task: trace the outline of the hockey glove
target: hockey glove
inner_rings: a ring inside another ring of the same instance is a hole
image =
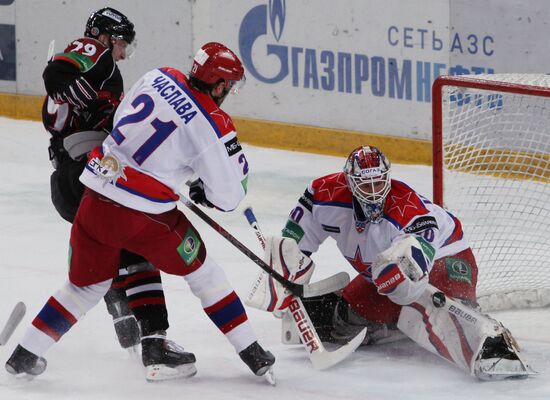
[[[99,91],[97,100],[90,104],[88,110],[89,112],[85,124],[85,129],[90,130],[99,131],[103,130],[109,132],[112,128],[113,119],[116,109],[120,103],[120,100],[115,97],[114,94],[109,91]]]
[[[189,188],[189,196],[193,202],[199,205],[210,208],[214,208],[213,204],[207,200],[205,193],[203,181],[200,178],[190,183]]]
[[[81,76],[77,78],[63,89],[52,96],[57,103],[68,103],[78,108],[83,109],[87,108],[89,104],[97,99],[98,95],[97,93],[84,77]]]
[[[395,303],[401,305],[406,305],[415,301],[422,295],[428,284],[428,274],[432,266],[435,253],[434,248],[426,241],[423,238],[415,236],[406,236],[394,242],[391,247],[386,250],[379,255],[373,264],[372,269],[373,279],[379,294],[386,295]]]
[[[314,262],[307,256],[301,252],[295,240],[290,238],[284,238],[276,236],[266,237],[266,244],[264,261],[285,278],[290,281],[300,284],[304,284],[309,282],[315,266]],[[271,312],[279,310],[283,310],[289,306],[292,300],[293,295],[265,271],[261,271],[255,280],[245,303],[246,305]]]

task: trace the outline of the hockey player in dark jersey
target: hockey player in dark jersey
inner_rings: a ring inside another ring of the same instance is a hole
[[[84,36],[71,42],[63,52],[54,55],[42,74],[47,94],[43,106],[43,124],[51,135],[49,155],[55,169],[51,176],[51,197],[55,208],[64,219],[72,223],[79,205],[84,189],[78,178],[85,166],[88,152],[105,138],[111,129],[114,113],[123,96],[123,81],[117,62],[130,56],[135,44],[134,25],[127,17],[115,9],[106,7],[92,13],[87,21]],[[141,341],[143,364],[150,370],[155,370],[154,379],[160,380],[178,377],[171,368],[166,376],[161,372],[166,368],[187,362],[192,355],[166,339],[166,331],[169,326],[160,273],[154,266],[138,255],[123,250],[121,257],[120,274],[104,297],[108,310],[112,317],[120,345],[133,351]]]

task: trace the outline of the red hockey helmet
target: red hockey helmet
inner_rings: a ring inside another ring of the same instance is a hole
[[[390,173],[391,165],[388,159],[378,148],[370,146],[361,146],[352,151],[347,160],[344,169],[349,187],[353,194],[359,201],[369,204],[381,204],[385,199],[391,187],[390,180]]]
[[[196,54],[194,58],[190,76],[210,85],[216,84],[220,79],[226,82],[227,90],[232,90],[236,93],[243,84],[245,79],[243,66],[237,55],[223,44],[215,42],[210,42],[203,45]]]

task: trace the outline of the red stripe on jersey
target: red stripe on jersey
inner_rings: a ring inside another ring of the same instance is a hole
[[[131,166],[125,166],[123,171],[126,179],[121,177],[117,179],[116,186],[128,191],[138,196],[154,201],[166,203],[172,201],[176,201],[180,198],[170,188],[154,178],[130,167]],[[95,158],[102,159],[104,155],[100,147],[96,147],[90,153],[88,157],[88,163]],[[87,169],[95,173],[91,167]]]
[[[57,61],[59,60],[67,62],[71,64],[77,68],[80,69],[80,64],[75,60],[63,54],[60,54],[53,57],[52,61]]]
[[[453,215],[449,214],[452,218],[455,225],[455,227],[452,233],[449,237],[444,243],[443,246],[445,246],[460,240],[463,238],[463,234],[461,222],[455,217]]]
[[[71,53],[69,52],[77,53],[83,55],[90,60],[95,64],[97,61],[109,48],[102,43],[102,42],[94,38],[84,37],[76,40],[72,42],[65,48],[64,53]],[[90,46],[86,46],[87,44],[94,46],[96,51],[90,55]]]

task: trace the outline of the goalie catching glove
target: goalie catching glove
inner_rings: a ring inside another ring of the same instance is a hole
[[[314,262],[307,256],[301,252],[295,240],[276,236],[271,236],[266,238],[265,256],[264,261],[272,268],[286,279],[297,284],[306,284],[309,282],[315,266]],[[291,292],[286,289],[270,275],[266,271],[261,271],[254,282],[245,302],[246,305],[271,312],[287,308],[291,302],[293,296]]]
[[[379,294],[386,295],[395,303],[401,305],[406,305],[411,303],[418,299],[425,290],[428,284],[428,275],[433,263],[435,252],[434,248],[423,238],[415,236],[405,236],[395,241],[392,246],[380,254],[375,261],[372,267],[373,280],[377,288]]]

